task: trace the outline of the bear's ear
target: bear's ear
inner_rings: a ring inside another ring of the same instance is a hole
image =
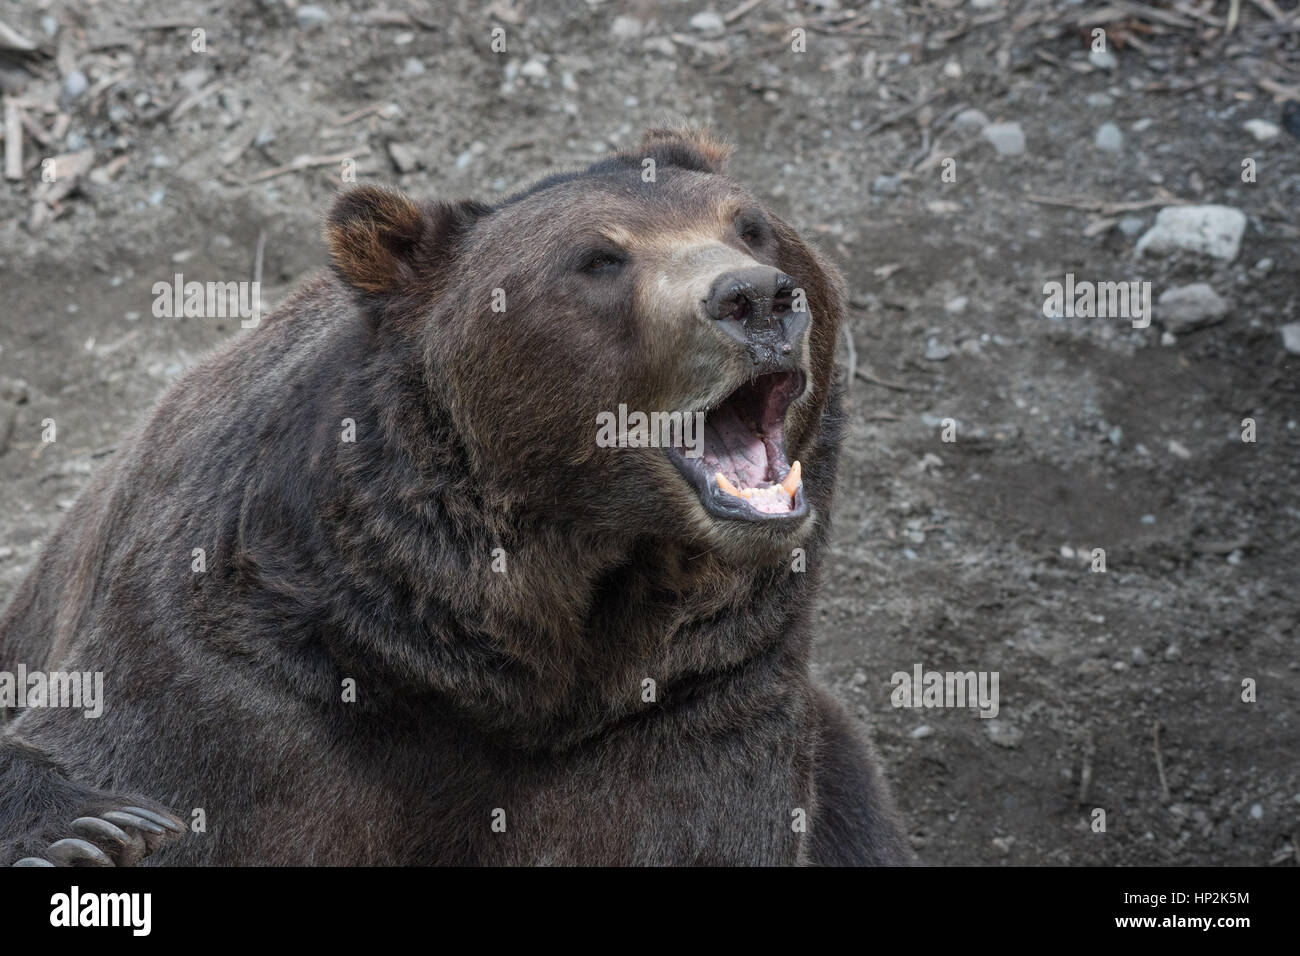
[[[708,132],[702,129],[683,125],[684,126],[649,128],[643,135],[640,149],[643,154],[657,157],[660,163],[710,173],[720,173],[733,150],[732,146],[712,138]]]
[[[374,186],[363,186],[344,193],[337,198],[326,220],[324,234],[336,271],[347,283],[364,292],[378,296],[394,295],[406,290],[450,257],[455,240],[489,208],[475,202],[418,202],[396,190]]]

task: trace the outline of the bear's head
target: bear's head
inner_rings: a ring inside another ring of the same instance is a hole
[[[654,129],[637,148],[612,155],[580,171],[552,175],[497,204],[420,202],[388,189],[363,187],[341,195],[327,221],[326,235],[338,274],[359,292],[374,322],[396,328],[419,347],[430,402],[451,418],[482,500],[617,539],[676,539],[734,562],[767,564],[799,544],[829,502],[833,463],[822,424],[830,396],[842,296],[841,280],[791,228],[722,171],[729,150],[697,130]]]

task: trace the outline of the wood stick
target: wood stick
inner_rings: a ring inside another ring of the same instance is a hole
[[[899,120],[917,111],[932,101],[948,92],[947,87],[941,87],[931,93],[921,97],[907,106],[885,116],[871,125],[860,136],[865,138],[893,124]]]
[[[1159,781],[1161,789],[1163,802],[1168,803],[1171,797],[1164,770],[1159,743],[1160,724],[1158,719],[1154,722],[1153,733],[1154,752]]]
[[[231,184],[251,184],[261,182],[287,173],[315,167],[334,165],[346,159],[370,154],[369,146],[336,154],[316,156],[310,155],[299,155],[288,163],[261,172],[245,178],[240,178],[224,172],[221,177]]]
[[[724,22],[730,24],[738,20],[759,5],[765,0],[745,0],[741,4],[730,11],[723,16]]]
[[[5,166],[5,177],[10,180],[21,180],[23,173],[22,136],[22,111],[12,99],[6,98],[4,102]]]
[[[902,392],[912,392],[917,390],[912,387],[885,380],[862,368],[855,367],[854,372],[856,376],[870,383],[892,390]]]
[[[845,339],[846,343],[849,373],[846,377],[845,384],[845,391],[846,397],[851,391],[853,382],[856,377],[857,365],[857,352],[851,329],[847,321],[844,326]]]
[[[1079,803],[1086,805],[1093,776],[1093,758],[1095,754],[1095,739],[1090,732],[1085,742],[1081,772],[1080,776]]]
[[[169,120],[174,121],[212,94],[216,92],[226,84],[226,80],[217,80],[184,98],[177,103],[169,112]]]
[[[388,109],[391,104],[387,102],[371,104],[354,110],[329,122],[327,126],[338,127],[346,125],[368,116]]]

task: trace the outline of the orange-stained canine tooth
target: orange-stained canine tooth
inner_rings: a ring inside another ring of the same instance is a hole
[[[740,490],[729,481],[721,471],[715,473],[715,478],[718,485],[721,490],[730,495],[737,497],[745,497]]]
[[[792,500],[801,484],[801,464],[797,459],[792,465],[789,472],[780,484],[782,488]]]

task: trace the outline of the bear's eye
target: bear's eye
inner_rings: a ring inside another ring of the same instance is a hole
[[[754,246],[763,244],[767,236],[766,223],[755,215],[740,215],[735,223],[738,236],[748,245]]]
[[[618,251],[605,248],[590,249],[583,254],[579,261],[579,271],[594,276],[610,276],[620,271],[627,261],[626,256]]]

